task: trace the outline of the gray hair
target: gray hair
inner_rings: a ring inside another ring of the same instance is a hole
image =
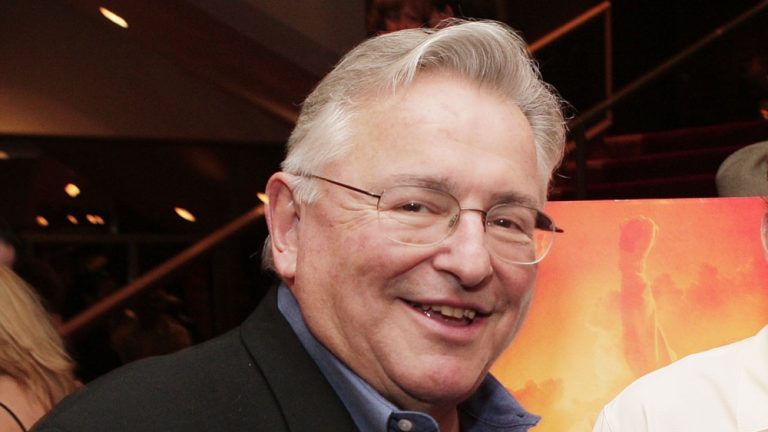
[[[346,156],[351,150],[354,119],[375,96],[391,94],[411,83],[419,73],[431,71],[452,73],[483,85],[518,106],[532,127],[542,185],[546,187],[564,152],[565,136],[565,123],[560,99],[552,88],[544,82],[521,37],[505,24],[491,21],[469,21],[454,19],[436,29],[410,29],[386,34],[369,39],[350,51],[320,83],[304,102],[300,116],[287,144],[287,156],[282,165],[283,171],[299,176],[319,173],[323,167]],[[312,182],[297,176],[294,193],[299,202],[311,202],[317,198],[317,191]],[[265,268],[272,268],[268,239],[263,254]]]

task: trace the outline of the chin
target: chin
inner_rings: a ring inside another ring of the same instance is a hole
[[[478,387],[487,373],[487,369],[481,369],[457,363],[453,365],[440,365],[428,371],[423,371],[415,376],[409,376],[408,383],[402,387],[415,399],[431,405],[448,404],[457,404],[468,398]]]

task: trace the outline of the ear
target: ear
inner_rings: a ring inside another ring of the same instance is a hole
[[[266,217],[271,239],[271,249],[275,270],[289,285],[295,276],[298,246],[298,227],[300,220],[300,210],[298,202],[294,200],[293,191],[291,186],[292,175],[283,172],[279,172],[272,175],[267,184],[266,191],[269,201],[267,208]]]

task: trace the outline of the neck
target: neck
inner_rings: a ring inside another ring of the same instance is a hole
[[[452,409],[439,415],[436,413],[429,413],[437,422],[440,428],[440,432],[460,432],[460,427],[458,413],[458,409],[455,407]]]

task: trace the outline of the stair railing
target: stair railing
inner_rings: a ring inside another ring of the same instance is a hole
[[[105,297],[61,325],[58,330],[64,336],[69,336],[83,330],[103,317],[110,312],[120,307],[147,289],[164,281],[191,262],[209,252],[219,244],[241,232],[256,221],[262,218],[265,212],[265,205],[259,205],[203,238],[168,260],[111,294]]]
[[[586,187],[586,147],[591,138],[585,125],[599,115],[607,111],[632,94],[645,87],[718,39],[761,12],[768,7],[768,0],[764,0],[711,32],[696,42],[692,44],[640,77],[597,104],[570,122],[568,126],[571,137],[575,144],[577,174],[577,183],[576,187],[578,199],[585,199],[587,194]]]
[[[591,8],[529,45],[529,53],[534,54],[581,27],[596,18],[602,16],[603,20],[604,82],[604,91],[606,99],[613,97],[613,57],[612,34],[612,18],[610,1],[604,1]],[[610,127],[612,123],[612,113],[607,109],[600,112],[605,114],[605,118],[591,126],[584,132],[589,140],[599,135]]]

